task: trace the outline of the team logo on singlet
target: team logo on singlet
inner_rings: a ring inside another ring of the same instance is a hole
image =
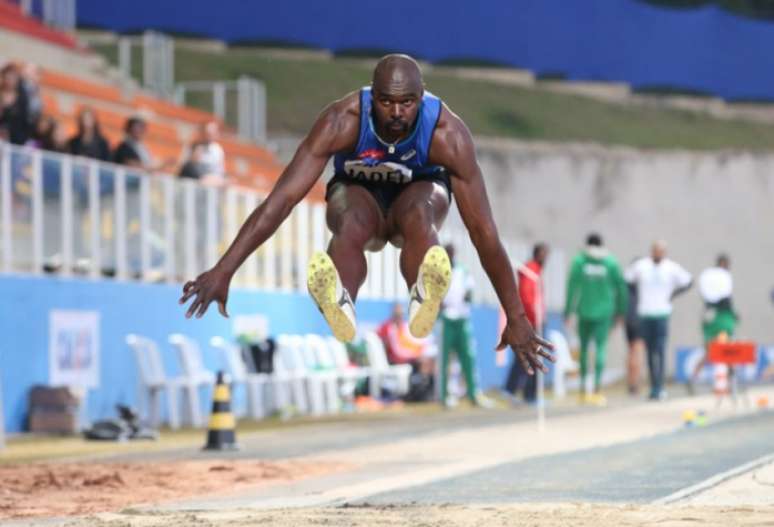
[[[375,149],[369,149],[360,153],[357,159],[345,161],[344,168],[348,176],[354,179],[365,181],[378,182],[386,182],[404,184],[411,181],[413,173],[411,169],[397,162],[383,161],[387,154],[383,150]]]

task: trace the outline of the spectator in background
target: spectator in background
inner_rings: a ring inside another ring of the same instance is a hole
[[[201,149],[200,163],[204,166],[204,170],[207,178],[222,183],[225,177],[224,160],[224,152],[221,146],[217,141],[220,133],[218,123],[214,121],[210,121],[202,124],[200,131],[200,137],[194,146],[198,145]]]
[[[131,117],[126,121],[125,128],[125,138],[118,146],[113,155],[113,161],[118,164],[141,169],[149,172],[162,171],[171,168],[174,164],[174,160],[169,159],[159,163],[152,157],[144,142],[144,139],[147,133],[147,124],[145,120],[139,117]]]
[[[657,241],[652,245],[651,256],[637,260],[626,270],[625,277],[627,282],[636,285],[638,292],[637,314],[640,320],[640,328],[646,345],[650,378],[650,400],[659,400],[667,397],[664,390],[665,358],[665,351],[667,343],[669,318],[672,312],[672,299],[689,289],[692,283],[692,275],[674,261],[666,258],[667,247],[665,241]]]
[[[440,395],[442,404],[450,406],[451,402],[448,398],[448,373],[450,357],[452,353],[456,354],[464,376],[466,385],[466,394],[472,405],[486,407],[491,406],[490,402],[483,396],[477,382],[476,367],[476,352],[473,341],[471,324],[470,320],[472,296],[474,285],[473,279],[466,269],[456,261],[454,245],[448,244],[445,248],[452,266],[452,274],[449,289],[444,299],[441,312],[442,336],[440,383]]]
[[[92,109],[88,108],[83,108],[78,115],[78,129],[76,134],[69,139],[67,147],[69,152],[74,155],[96,159],[102,161],[111,161],[110,148],[107,139],[102,135],[100,125],[96,115]]]
[[[698,281],[699,292],[705,305],[702,327],[703,338],[707,353],[710,344],[723,334],[727,337],[733,337],[738,320],[732,301],[733,281],[730,271],[730,259],[726,254],[722,254],[717,257],[715,266],[705,269],[700,275]],[[706,362],[706,355],[697,364],[689,380],[688,387],[690,393],[694,392],[695,382]]]
[[[604,247],[600,234],[593,233],[587,237],[586,248],[574,258],[568,280],[565,313],[566,324],[571,327],[574,314],[578,317],[577,325],[580,344],[580,374],[581,388],[580,399],[582,403],[605,405],[607,401],[601,391],[601,380],[606,361],[606,344],[615,316],[616,322],[621,322],[626,312],[628,292],[617,260]],[[586,375],[588,368],[589,345],[593,339],[595,346],[595,365],[594,386],[592,395],[586,392]]]
[[[429,338],[415,338],[410,332],[404,316],[403,306],[397,302],[393,307],[392,316],[380,326],[377,333],[384,343],[387,352],[388,360],[391,364],[408,364],[412,366],[412,372],[408,399],[416,401],[431,399],[433,392],[433,380],[435,365],[434,351]]]
[[[28,99],[24,95],[21,84],[21,71],[17,65],[9,63],[0,70],[0,124],[8,130],[9,142],[19,145],[25,144],[29,138],[32,130],[32,114]]]
[[[638,292],[636,284],[628,283],[628,293],[629,295],[625,321],[625,332],[628,346],[627,361],[627,381],[628,391],[630,395],[634,396],[638,394],[642,367],[642,359],[644,344],[640,327],[640,321],[637,314]],[[639,258],[635,258],[632,263]]]
[[[182,166],[178,174],[179,178],[185,178],[198,180],[202,180],[207,174],[207,167],[203,162],[204,148],[202,144],[194,143],[191,148],[189,158]]]
[[[41,139],[40,147],[45,150],[54,152],[63,153],[68,152],[67,143],[66,132],[63,125],[54,119],[51,119],[51,124],[46,134]]]
[[[31,63],[26,63],[20,67],[19,93],[23,104],[27,110],[27,119],[29,128],[32,129],[41,115],[43,108],[42,100],[40,96],[39,79],[39,74],[37,66]]]
[[[532,253],[532,259],[517,269],[518,288],[523,306],[528,319],[539,335],[543,333],[545,317],[545,305],[543,299],[543,290],[542,271],[549,253],[549,249],[546,243],[539,243],[534,246]],[[505,391],[512,396],[516,396],[517,391],[522,390],[525,402],[532,403],[536,401],[536,376],[527,374],[520,362],[514,357],[505,387]]]

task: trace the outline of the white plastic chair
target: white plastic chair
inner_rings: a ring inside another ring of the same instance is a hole
[[[555,399],[561,399],[566,396],[567,389],[565,381],[566,373],[578,372],[578,365],[572,358],[567,340],[561,332],[557,330],[551,330],[546,334],[549,341],[554,344],[554,354],[557,360],[553,365],[553,393]]]
[[[215,381],[215,375],[204,367],[199,346],[197,342],[181,334],[171,334],[168,342],[173,345],[177,351],[182,373],[181,380],[181,388],[186,396],[188,403],[190,422],[193,427],[204,427],[204,421],[199,394],[199,387],[213,388]]]
[[[370,368],[370,392],[373,397],[378,397],[385,382],[386,381],[392,381],[396,389],[396,395],[401,396],[407,394],[409,390],[409,381],[412,370],[411,366],[407,364],[400,364],[392,365],[388,362],[384,345],[381,338],[374,332],[366,332],[364,335]]]
[[[366,367],[356,366],[351,365],[346,348],[345,344],[332,336],[328,336],[326,339],[328,347],[339,376],[347,379],[356,380],[367,378],[370,374],[370,368]]]
[[[157,428],[160,424],[160,409],[162,392],[167,392],[168,424],[173,429],[180,428],[180,418],[177,393],[181,384],[179,378],[168,378],[165,373],[158,347],[155,342],[147,338],[134,334],[130,334],[126,336],[126,344],[133,350],[136,359],[139,374],[138,379],[138,409],[141,415],[144,415],[151,426]]]
[[[308,366],[310,359],[314,361],[310,375],[310,379],[314,379],[318,382],[322,384],[325,395],[325,407],[328,413],[335,413],[339,411],[341,407],[340,388],[341,381],[347,381],[339,373],[325,338],[321,336],[313,334],[307,334],[304,338],[304,342]]]
[[[249,371],[242,354],[242,350],[238,345],[228,342],[221,337],[215,336],[210,341],[211,346],[220,351],[227,370],[230,374],[233,385],[243,385],[246,391],[248,406],[248,413],[252,418],[261,419],[268,414],[265,395],[267,386],[271,383],[270,375],[263,373],[254,373]]]
[[[301,352],[300,345],[303,341],[299,342],[300,337],[282,334],[277,337],[277,348],[274,355],[274,374],[280,382],[287,387],[289,398],[301,414],[309,413],[310,403],[305,386],[308,373]]]
[[[304,337],[297,335],[280,335],[284,344],[279,344],[283,351],[283,356],[292,362],[292,371],[297,375],[302,377],[308,404],[307,409],[311,414],[317,416],[325,414],[328,409],[325,393],[331,391],[331,385],[334,392],[336,385],[335,375],[318,369],[316,354],[306,346]]]

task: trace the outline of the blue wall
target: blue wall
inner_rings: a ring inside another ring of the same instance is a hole
[[[214,370],[221,367],[216,352],[207,344],[211,335],[231,336],[231,322],[221,317],[213,307],[201,320],[186,320],[177,301],[180,291],[177,286],[33,277],[0,276],[0,371],[6,427],[11,432],[22,430],[25,422],[28,390],[33,384],[47,384],[49,380],[48,349],[49,327],[49,310],[54,309],[97,310],[100,314],[100,383],[98,389],[90,391],[88,413],[91,419],[113,416],[116,402],[135,404],[137,377],[134,357],[124,342],[125,335],[132,332],[147,336],[159,342],[168,374],[177,373],[176,357],[166,340],[170,333],[181,332],[198,340],[202,348],[206,366]],[[269,319],[271,333],[311,333],[330,334],[320,314],[306,295],[233,290],[229,299],[230,315],[261,313]],[[496,344],[497,312],[491,308],[475,308],[473,321],[479,350],[480,376],[485,387],[500,384],[506,372],[495,366],[493,349]],[[358,301],[358,320],[364,324],[379,323],[388,317],[390,302]]]
[[[78,0],[78,22],[121,30],[154,28],[206,35],[230,41],[245,39],[291,42],[338,51],[355,48],[384,49],[411,53],[431,61],[453,58],[478,58],[532,70],[538,73],[561,72],[571,79],[627,81],[635,86],[668,85],[701,90],[729,98],[772,98],[774,94],[774,69],[770,67],[771,51],[774,47],[774,24],[740,18],[713,7],[690,10],[671,10],[658,8],[632,0],[491,0],[483,3],[464,0],[396,0],[387,4],[361,0],[254,2],[242,0],[221,0],[215,9],[212,0],[106,2],[102,0]]]

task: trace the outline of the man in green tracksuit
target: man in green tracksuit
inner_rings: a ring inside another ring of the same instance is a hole
[[[603,405],[607,402],[600,391],[601,378],[606,359],[606,343],[615,316],[619,322],[627,311],[628,293],[621,269],[616,259],[604,248],[601,236],[597,234],[588,235],[586,248],[576,256],[572,263],[568,281],[565,313],[565,320],[568,324],[571,317],[577,313],[580,347],[581,402]],[[587,394],[585,389],[589,346],[592,339],[595,344],[596,358],[595,363],[594,394]]]

